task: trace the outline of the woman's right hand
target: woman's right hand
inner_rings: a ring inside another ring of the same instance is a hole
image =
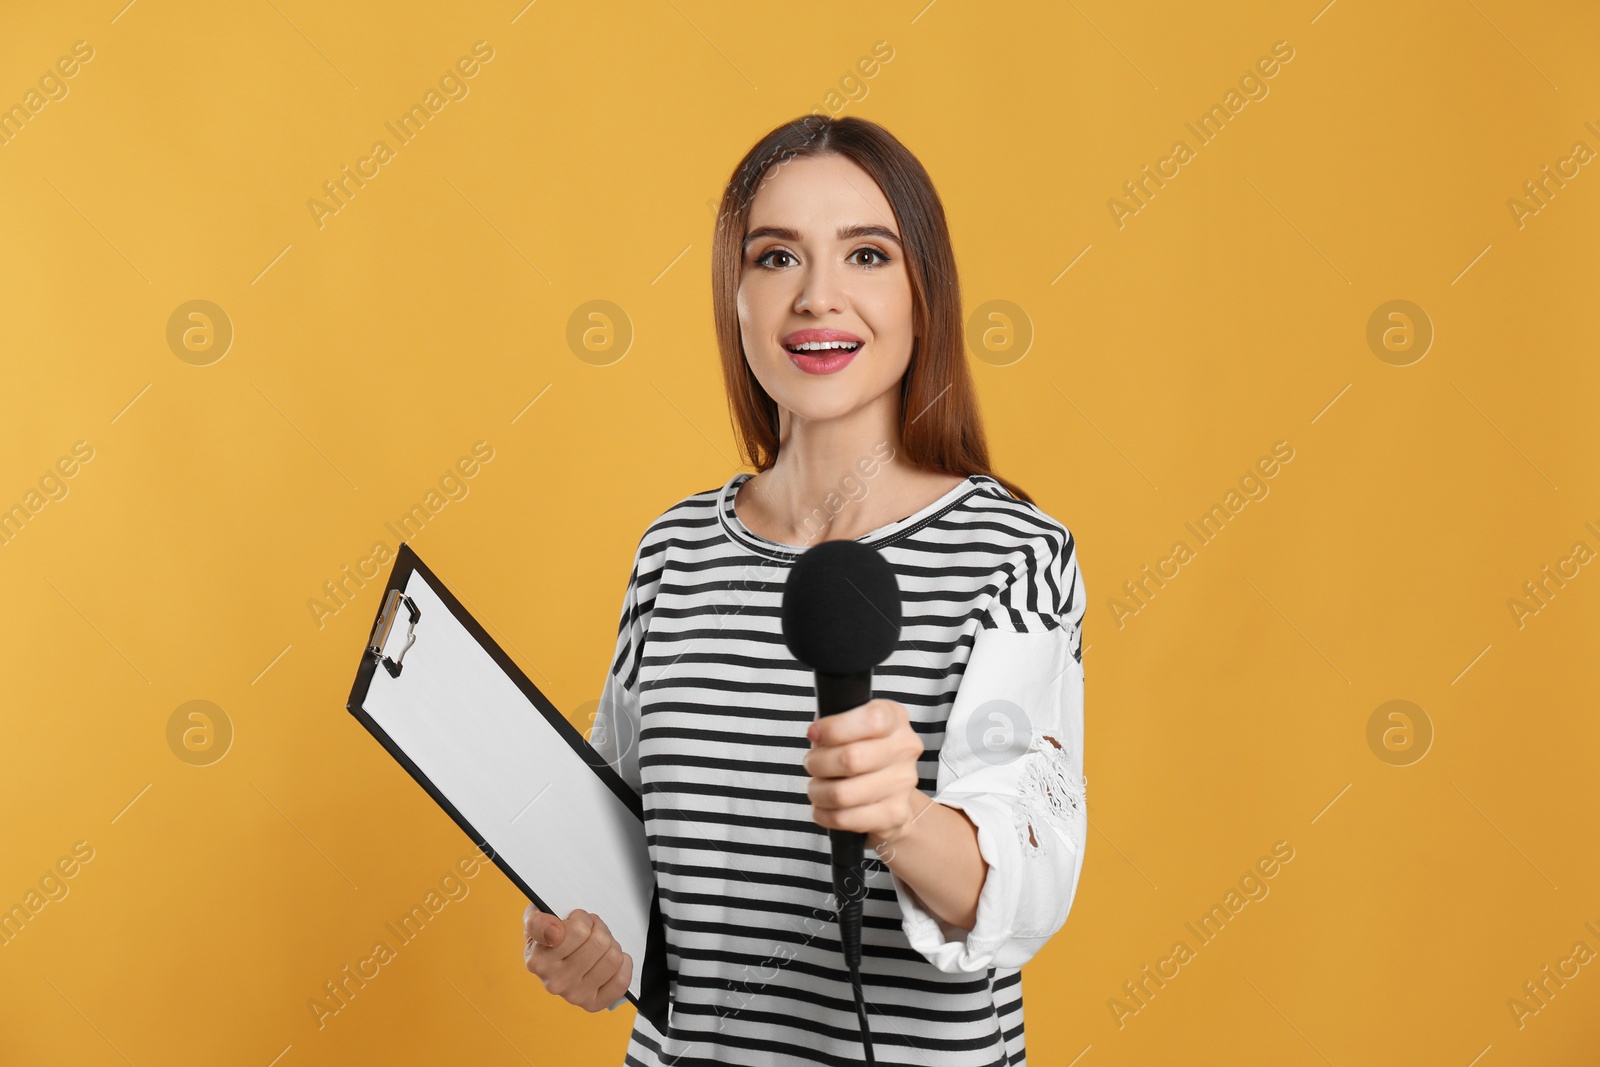
[[[528,970],[539,977],[546,990],[591,1013],[611,1008],[624,996],[631,982],[633,963],[631,956],[622,950],[600,917],[580,909],[572,910],[564,920],[538,910],[531,902],[524,912],[525,963]]]

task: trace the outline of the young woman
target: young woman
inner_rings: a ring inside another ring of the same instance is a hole
[[[922,165],[881,126],[859,119],[809,116],[773,129],[742,160],[725,192],[713,250],[713,297],[718,341],[735,430],[755,472],[677,502],[649,525],[638,544],[591,743],[641,793],[672,971],[669,1033],[637,1016],[625,1062],[636,1067],[862,1062],[861,1029],[837,930],[827,829],[867,833],[862,977],[876,1063],[987,1067],[1025,1063],[1020,970],[1064,923],[1076,892],[1085,845],[1081,633],[1085,602],[1073,535],[1019,488],[993,474],[964,353],[956,264],[941,203]],[[876,548],[894,568],[903,600],[901,641],[873,676],[873,701],[817,721],[813,674],[789,655],[779,609],[789,566],[811,544],[849,538]],[[564,921],[528,907],[526,964],[550,990],[593,1012],[620,1002],[635,963],[618,949],[600,917],[576,910]]]

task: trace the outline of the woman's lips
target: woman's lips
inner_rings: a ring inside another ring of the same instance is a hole
[[[841,370],[850,363],[863,348],[864,344],[851,351],[834,350],[813,354],[805,353],[799,354],[785,350],[793,364],[806,373],[820,375],[835,373]]]

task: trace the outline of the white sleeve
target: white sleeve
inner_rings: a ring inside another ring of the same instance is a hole
[[[644,641],[646,620],[640,608],[641,561],[644,544],[641,539],[623,600],[614,650],[587,741],[637,792],[642,793],[637,744],[640,726],[638,687],[639,668]]]
[[[981,972],[989,968],[1021,968],[1063,926],[1074,899],[1087,839],[1083,753],[1083,672],[1081,662],[1081,625],[1086,605],[1070,532],[1059,555],[1044,565],[1053,581],[1041,582],[1034,574],[999,591],[983,616],[942,740],[934,800],[963,811],[976,827],[979,850],[988,867],[971,931],[948,926],[926,909],[910,887],[897,876],[893,878],[910,945],[942,972]]]

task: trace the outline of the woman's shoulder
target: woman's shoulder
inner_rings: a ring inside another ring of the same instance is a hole
[[[995,594],[991,613],[1003,613],[1015,621],[1020,611],[1046,618],[1045,627],[1076,622],[1085,610],[1076,536],[1068,525],[1038,504],[1015,498],[998,480],[986,475],[973,475],[978,490],[965,501],[975,533],[987,548],[997,551],[1006,576]]]
[[[968,508],[980,516],[985,528],[996,536],[1009,537],[1016,543],[1045,542],[1053,548],[1052,554],[1068,558],[1076,554],[1076,540],[1068,525],[1036,503],[1030,503],[1014,496],[996,478],[979,474],[970,477],[977,490],[966,501]]]
[[[660,557],[668,545],[678,539],[699,537],[718,524],[717,510],[724,484],[698,491],[682,497],[662,510],[647,523],[639,538],[636,551],[636,561],[642,563]]]

